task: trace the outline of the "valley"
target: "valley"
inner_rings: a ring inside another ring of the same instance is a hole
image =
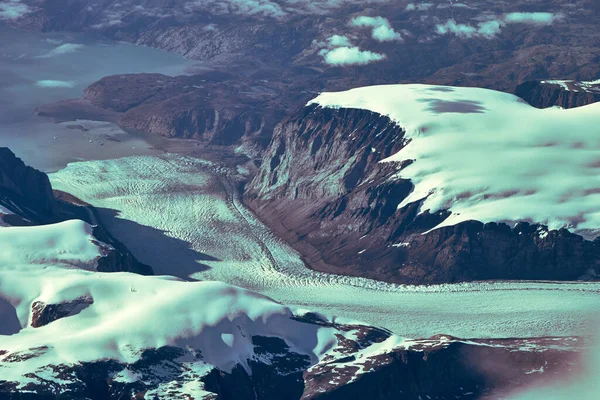
[[[316,272],[306,268],[298,253],[276,237],[242,205],[238,188],[241,177],[236,172],[201,160],[174,154],[166,154],[159,157],[138,157],[74,163],[50,176],[55,189],[66,191],[95,206],[104,225],[144,263],[152,266],[156,274],[173,275],[185,279],[218,280],[257,291],[285,304],[321,312],[327,315],[374,324],[409,337],[428,337],[441,333],[461,337],[495,338],[518,337],[562,336],[585,332],[594,325],[599,301],[600,283],[552,282],[484,282],[421,286],[406,286]]]
[[[447,1],[263,0],[258,1],[52,0],[0,0],[0,400],[179,400],[541,400],[596,400],[600,317],[600,180],[600,85],[600,8],[594,0]]]
[[[490,338],[568,335],[585,332],[591,324],[589,315],[594,314],[599,284],[590,283],[514,282],[481,282],[422,286],[398,285],[367,279],[318,272],[308,268],[300,254],[270,231],[244,204],[242,189],[256,167],[241,154],[237,159],[231,157],[231,148],[207,145],[193,140],[168,139],[123,131],[109,120],[102,122],[78,120],[55,123],[44,117],[28,116],[3,126],[3,143],[20,151],[25,160],[47,171],[57,171],[51,175],[54,188],[69,193],[94,206],[105,227],[131,250],[141,262],[151,266],[158,275],[172,275],[188,280],[216,280],[258,291],[288,305],[322,312],[328,315],[371,323],[411,337],[427,337],[442,333],[462,337],[482,337]],[[154,70],[166,73],[183,73],[192,63],[180,61],[149,49],[145,51],[159,62],[140,62],[143,58],[135,57],[137,66],[131,65],[120,55],[131,51],[128,45],[114,45],[111,57],[124,61],[109,68],[89,71],[71,88],[59,88],[34,91],[36,100],[24,97],[14,105],[20,111],[11,115],[26,115],[33,107],[45,106],[50,101],[77,97],[86,86],[103,74]],[[78,62],[89,57],[96,45],[105,48],[108,43],[98,45],[89,37],[66,34],[46,34],[19,33],[22,42],[37,43],[39,54],[50,51],[60,42],[82,42],[86,46],[62,56]],[[15,48],[4,56],[5,67],[14,68],[17,57],[22,64],[26,59]],[[35,141],[14,132],[30,132],[39,136]],[[32,86],[41,75],[33,75],[22,80]],[[2,88],[7,94],[18,89],[6,82]],[[59,73],[52,78],[65,79]]]

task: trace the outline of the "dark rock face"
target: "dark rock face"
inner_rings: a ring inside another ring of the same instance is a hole
[[[217,399],[300,399],[303,395],[305,383],[302,375],[311,364],[309,357],[292,352],[284,341],[278,338],[272,338],[256,336],[252,340],[255,347],[256,359],[248,360],[251,376],[241,366],[234,368],[230,374],[215,370],[205,378],[206,389],[217,394]]]
[[[151,267],[138,261],[132,253],[122,243],[117,240],[105,229],[100,225],[96,225],[93,230],[93,234],[100,242],[110,245],[110,250],[102,257],[98,261],[97,271],[102,272],[131,272],[143,275],[153,275],[154,273]]]
[[[50,323],[59,319],[75,315],[83,310],[93,303],[93,299],[83,297],[69,302],[57,304],[48,304],[38,301],[34,302],[32,305],[32,309],[31,326],[34,328],[38,328],[50,324]]]
[[[124,245],[111,236],[102,226],[97,224],[93,209],[67,194],[61,193],[56,197],[47,175],[40,171],[25,165],[14,153],[7,148],[0,147],[0,205],[15,213],[5,216],[0,213],[0,222],[10,225],[41,225],[75,219],[80,219],[92,224],[94,237],[100,242],[105,243],[108,250],[98,261],[97,270],[103,272],[113,272],[126,271],[149,275],[153,273],[151,268],[137,261]]]
[[[522,223],[512,228],[504,224],[484,224],[472,221],[427,232],[447,217],[446,212],[418,214],[420,204],[413,203],[397,211],[397,207],[412,189],[412,182],[395,177],[399,164],[378,162],[401,150],[404,144],[403,131],[386,117],[363,110],[327,109],[312,106],[304,109],[297,116],[286,120],[275,129],[274,139],[266,152],[259,172],[246,189],[245,201],[267,224],[299,250],[311,268],[324,271],[372,278],[391,282],[420,284],[490,279],[546,279],[567,280],[579,278],[590,270],[598,272],[600,257],[599,241],[588,241],[566,230],[548,232],[544,227]]]
[[[600,101],[600,82],[593,84],[583,82],[571,81],[562,81],[560,84],[555,81],[529,81],[517,86],[515,94],[537,108],[546,108],[554,106],[559,106],[566,109],[587,105]]]
[[[414,400],[426,398],[453,399],[470,399],[497,398],[500,390],[509,386],[513,389],[522,385],[529,372],[536,369],[535,365],[546,365],[545,363],[556,365],[568,363],[569,358],[562,352],[525,355],[522,351],[508,348],[481,347],[473,346],[458,342],[444,344],[434,343],[424,345],[420,351],[399,351],[373,358],[367,366],[372,368],[378,372],[364,375],[355,380],[332,387],[327,385],[326,379],[331,379],[332,375],[343,382],[346,378],[343,373],[332,373],[330,365],[313,372],[315,378],[302,399],[325,399],[340,400],[379,399],[386,400],[405,399]],[[550,370],[548,376],[560,376],[559,370]],[[324,393],[319,391],[320,384],[329,388]]]
[[[9,149],[4,147],[0,147],[0,204],[24,218],[43,221],[54,221],[58,216],[58,206],[52,193],[52,188],[49,179],[45,174],[26,165]]]

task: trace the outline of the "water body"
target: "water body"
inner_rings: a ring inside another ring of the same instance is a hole
[[[57,101],[80,97],[86,86],[107,75],[127,73],[154,72],[170,75],[184,74],[186,70],[197,63],[174,54],[150,48],[109,41],[90,35],[62,33],[33,33],[16,30],[0,23],[0,146],[8,146],[28,164],[48,172],[58,170],[73,161],[96,159],[107,159],[123,156],[160,153],[142,137],[129,135],[110,123],[97,124],[89,121],[73,124],[56,124],[46,118],[35,116],[34,109],[39,106]]]

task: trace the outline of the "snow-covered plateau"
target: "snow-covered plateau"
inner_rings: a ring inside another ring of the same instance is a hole
[[[600,283],[506,282],[470,283],[418,287],[394,285],[363,279],[319,273],[307,269],[296,252],[278,239],[240,203],[233,172],[198,159],[169,154],[158,157],[131,157],[113,160],[74,163],[50,176],[54,188],[68,192],[97,207],[104,226],[126,245],[141,262],[152,266],[157,274],[172,275],[185,279],[191,278],[217,280],[258,291],[282,303],[384,327],[404,336],[422,338],[441,333],[462,337],[490,338],[560,336],[581,333],[592,324],[600,301]]]
[[[414,161],[398,171],[398,177],[411,180],[414,186],[412,193],[399,204],[399,208],[422,200],[420,211],[433,213],[449,209],[452,214],[436,227],[455,225],[468,219],[484,222],[509,222],[524,221],[546,225],[551,229],[567,228],[582,235],[597,236],[600,225],[598,206],[600,199],[600,103],[566,110],[558,108],[536,109],[514,95],[483,89],[409,84],[365,87],[337,93],[323,93],[309,103],[324,107],[364,109],[386,116],[401,126],[405,132],[406,147],[382,162]]]

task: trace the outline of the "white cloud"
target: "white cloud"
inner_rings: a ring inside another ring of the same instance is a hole
[[[545,12],[515,12],[509,13],[504,15],[504,21],[508,23],[523,23],[541,25],[550,25],[557,20],[562,19],[561,15]]]
[[[372,27],[372,37],[377,40],[382,42],[387,41],[398,41],[402,40],[401,34],[395,31],[391,26],[389,21],[382,17],[378,17],[360,16],[354,18],[351,22],[352,25],[359,27]]]
[[[444,3],[442,4],[438,4],[436,8],[439,9],[456,8],[460,8],[475,9],[475,8],[463,3]]]
[[[487,21],[479,23],[477,31],[479,35],[484,37],[491,38],[500,33],[503,25],[501,21],[495,20],[490,20],[492,21]]]
[[[41,80],[36,82],[36,86],[44,88],[72,88],[75,86],[74,82],[57,80]]]
[[[47,58],[59,56],[75,52],[84,46],[80,44],[66,43],[57,47],[42,55],[38,56],[38,58]]]
[[[56,57],[75,52],[82,48],[83,46],[82,44],[70,43],[66,43],[56,47],[48,52],[37,57],[40,58],[45,58]]]
[[[338,47],[334,49],[323,49],[320,53],[323,57],[325,62],[330,65],[339,66],[359,65],[363,65],[382,60],[387,57],[383,54],[375,53],[370,51],[362,50],[355,46],[351,47],[345,46],[343,47]]]
[[[21,3],[20,0],[10,0],[8,1],[0,1],[0,20],[10,20],[17,19],[23,16],[32,11],[30,7],[26,5]]]
[[[347,36],[339,35],[333,35],[327,39],[328,45],[332,47],[349,46],[351,46],[351,42],[349,38]]]
[[[453,34],[459,37],[463,37],[468,38],[479,36],[487,36],[487,31],[490,29],[486,27],[480,31],[480,27],[475,27],[470,25],[464,24],[459,24],[454,20],[449,20],[444,24],[438,24],[436,27],[436,32],[441,35]],[[481,26],[484,23],[480,23]]]
[[[432,7],[435,4],[431,3],[421,3],[417,4],[413,3],[409,3],[404,10],[409,11],[425,11]]]
[[[562,19],[562,15],[549,13],[540,12],[530,13],[519,12],[517,13],[509,13],[502,16],[497,16],[487,21],[481,22],[474,26],[466,24],[460,24],[453,20],[449,20],[444,24],[437,24],[436,29],[437,33],[441,35],[452,34],[463,38],[482,37],[491,39],[501,32],[502,28],[508,24],[522,23],[536,25],[550,25],[555,21]]]

